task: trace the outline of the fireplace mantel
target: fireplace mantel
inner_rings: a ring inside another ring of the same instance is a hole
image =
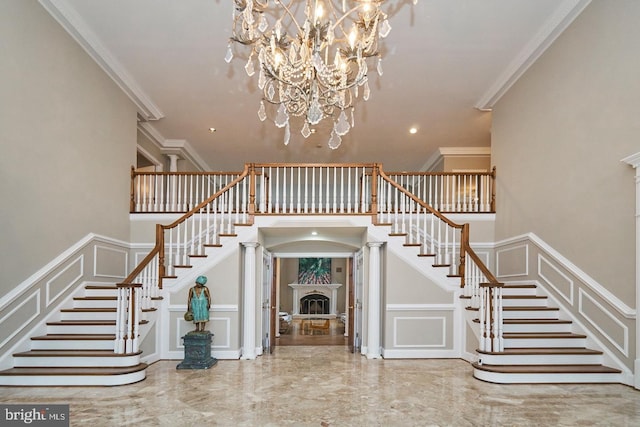
[[[337,289],[343,285],[341,284],[304,284],[292,283],[292,284],[287,285],[293,289],[293,315],[300,315],[300,301],[302,297],[311,294],[320,294],[329,298],[330,302],[330,315],[338,315],[337,308]]]

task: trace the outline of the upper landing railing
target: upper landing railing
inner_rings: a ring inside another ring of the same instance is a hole
[[[329,165],[309,164],[276,164],[262,165],[256,164],[256,194],[257,212],[268,213],[362,213],[368,202],[369,188],[364,186],[371,175],[371,166],[359,164]],[[243,172],[138,172],[131,168],[130,213],[185,213],[238,177]],[[495,167],[491,172],[477,173],[387,172],[390,178],[441,213],[495,213]],[[323,211],[313,209],[315,205]]]
[[[455,224],[440,211],[471,212],[494,212],[494,172],[483,174],[435,174],[385,173],[379,164],[247,164],[242,172],[202,174],[143,174],[132,172],[132,212],[185,212],[182,216],[170,224],[157,224],[155,247],[119,286],[116,340],[115,350],[119,353],[137,352],[138,325],[142,309],[152,306],[165,278],[178,276],[181,269],[190,267],[191,259],[205,256],[208,248],[220,246],[223,237],[234,236],[235,225],[251,225],[255,215],[369,215],[374,224],[390,226],[390,235],[404,237],[406,246],[419,247],[419,256],[431,258],[433,267],[446,268],[449,276],[458,277],[471,306],[479,310],[481,337],[480,349],[501,352],[502,314],[501,285],[469,245],[469,224]]]

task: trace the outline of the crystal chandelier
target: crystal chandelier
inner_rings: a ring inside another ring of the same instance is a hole
[[[307,139],[312,132],[312,127],[326,119],[334,122],[328,144],[333,150],[340,146],[342,138],[354,125],[354,101],[362,90],[362,98],[366,101],[370,95],[367,58],[377,58],[376,68],[379,75],[383,73],[378,46],[378,40],[387,36],[391,29],[388,20],[388,15],[381,10],[382,5],[397,0],[234,0],[233,23],[233,32],[225,59],[229,63],[233,58],[233,42],[252,47],[244,70],[252,77],[256,71],[254,63],[257,58],[259,71],[258,86],[264,93],[258,112],[259,119],[263,121],[267,118],[265,102],[276,105],[277,111],[274,122],[277,127],[285,129],[284,144],[288,145],[291,135],[289,120],[291,116],[301,118],[304,122],[300,133]]]

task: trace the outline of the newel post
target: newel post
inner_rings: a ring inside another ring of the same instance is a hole
[[[163,288],[163,279],[166,275],[165,258],[164,232],[162,224],[156,224],[156,241],[159,246],[158,259],[158,288],[161,289]]]
[[[136,212],[135,211],[135,197],[134,192],[135,188],[134,187],[135,175],[136,175],[134,166],[132,164],[131,169],[131,175],[130,196],[130,213]]]
[[[249,167],[250,174],[249,195],[249,204],[247,208],[249,215],[253,215],[256,211],[255,207],[256,193],[256,179],[255,164],[251,163]]]
[[[467,249],[469,242],[469,223],[464,223],[462,229],[461,233],[460,246],[460,258],[458,268],[458,274],[461,279],[461,288],[464,288],[465,284],[466,260],[466,255]]]
[[[490,206],[491,212],[496,212],[496,167],[495,165],[492,169],[491,178],[491,197]]]
[[[378,207],[377,206],[377,186],[378,172],[379,164],[374,164],[372,171],[371,184],[371,212],[374,219],[374,223],[377,222]]]

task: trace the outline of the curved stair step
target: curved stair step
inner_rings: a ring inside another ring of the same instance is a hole
[[[617,369],[601,365],[490,365],[473,363],[474,377],[481,380],[489,382],[506,384],[511,383],[621,383],[621,371]]]
[[[93,386],[97,385],[108,386],[131,384],[145,379],[147,363],[140,363],[134,366],[124,367],[15,367],[0,372],[0,385],[5,386]]]
[[[135,353],[123,354],[117,354],[112,350],[97,350],[67,349],[63,350],[57,349],[37,349],[13,354],[14,360],[14,367],[122,367],[137,366],[140,362],[141,351]]]

